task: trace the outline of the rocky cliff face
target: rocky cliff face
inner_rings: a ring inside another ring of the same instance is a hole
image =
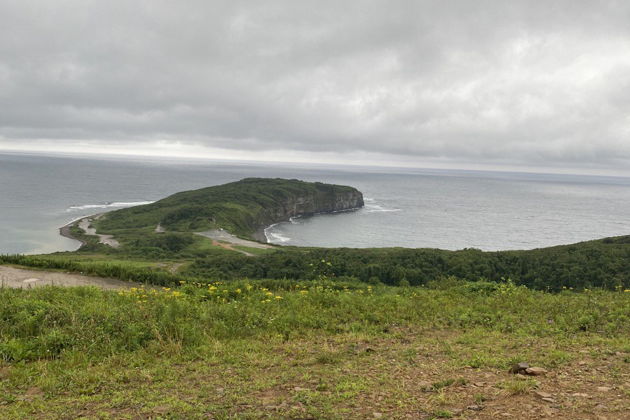
[[[364,206],[364,200],[361,192],[353,188],[346,187],[341,190],[330,188],[305,195],[296,197],[290,197],[280,202],[274,208],[265,210],[259,229],[252,235],[256,240],[266,242],[266,238],[264,234],[264,229],[270,225],[281,222],[288,221],[294,217],[299,217],[353,210]]]

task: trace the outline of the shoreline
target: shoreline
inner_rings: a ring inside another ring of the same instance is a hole
[[[96,220],[104,215],[106,213],[96,213],[96,214],[85,216],[72,221],[58,229],[61,236],[77,241],[81,244],[79,249],[88,243],[88,242],[73,235],[70,229],[74,226],[78,224],[81,229],[83,230],[85,235],[98,237],[99,243],[110,246],[113,248],[117,248],[121,245],[111,235],[97,234],[95,229],[88,229],[89,225],[92,220]],[[87,223],[85,227],[81,226],[84,222]],[[93,232],[89,232],[89,230],[93,230]]]
[[[74,220],[63,226],[59,228],[59,234],[64,237],[74,240],[80,243],[79,249],[80,248],[87,244],[87,242],[72,235],[70,229],[86,217],[81,217],[81,218]],[[89,217],[93,217],[91,216],[86,216]]]
[[[313,217],[319,215],[353,212],[362,209],[364,206],[353,207],[353,208],[307,214],[303,214],[291,217],[287,220],[282,220],[266,226],[262,226],[256,229],[251,235],[253,240],[262,244],[277,246],[284,246],[281,244],[271,242],[267,233],[268,230],[282,223],[291,222],[291,219],[298,218]],[[79,249],[89,243],[86,241],[76,237],[71,233],[71,228],[87,219],[97,219],[106,213],[97,213],[90,215],[81,217],[74,220],[59,228],[59,234],[64,237],[74,240],[80,243]],[[100,239],[101,235],[96,234]],[[104,238],[108,240],[111,238]]]
[[[282,223],[288,223],[292,221],[292,219],[307,218],[316,216],[321,215],[333,214],[350,212],[354,212],[362,209],[365,206],[359,206],[347,209],[313,213],[293,216],[288,219],[273,223],[265,227],[258,228],[251,236],[256,240],[268,244],[280,246],[285,246],[282,244],[270,242],[266,231]]]

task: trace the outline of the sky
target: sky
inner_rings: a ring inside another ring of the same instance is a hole
[[[537,170],[594,173],[630,173],[630,1],[435,0],[254,1],[78,0],[1,0],[0,5],[0,150],[114,154],[399,166]]]

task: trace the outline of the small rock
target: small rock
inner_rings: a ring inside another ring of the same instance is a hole
[[[611,388],[609,387],[603,386],[599,386],[598,388],[597,386],[597,391],[602,392],[607,392],[611,390]]]
[[[530,367],[524,370],[527,375],[536,376],[545,375],[547,372],[547,370],[543,368],[539,367]]]
[[[526,369],[530,368],[530,365],[529,364],[524,362],[520,362],[512,366],[510,370],[510,373],[516,374],[523,373]]]
[[[417,384],[420,389],[424,392],[429,392],[433,391],[433,386],[432,384],[428,382],[422,381]]]

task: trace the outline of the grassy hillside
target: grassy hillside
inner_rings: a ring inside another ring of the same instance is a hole
[[[260,281],[217,282],[209,285],[184,283],[179,288],[106,292],[92,288],[0,289],[0,417],[4,419],[44,418],[167,418],[171,419],[288,418],[340,419],[353,418],[537,418],[552,409],[558,418],[571,419],[594,413],[617,419],[630,410],[630,293],[597,291],[550,294],[507,284],[470,283],[449,279],[430,288],[372,286],[360,283],[331,281],[323,277],[314,282]],[[549,370],[545,376],[527,377],[508,373],[509,367],[520,360]],[[547,393],[551,402],[543,401],[538,393]]]
[[[336,185],[283,179],[249,178],[237,182],[191,191],[181,192],[151,204],[124,209],[108,213],[106,217],[96,223],[99,233],[108,233],[124,238],[131,233],[152,233],[159,224],[168,231],[183,232],[196,232],[221,227],[237,235],[248,237],[261,228],[289,218],[285,214],[286,207],[296,207],[306,214],[324,211],[341,197],[346,196],[361,197],[359,204],[363,204],[360,192],[351,187]],[[309,204],[305,206],[298,204],[303,202]]]

